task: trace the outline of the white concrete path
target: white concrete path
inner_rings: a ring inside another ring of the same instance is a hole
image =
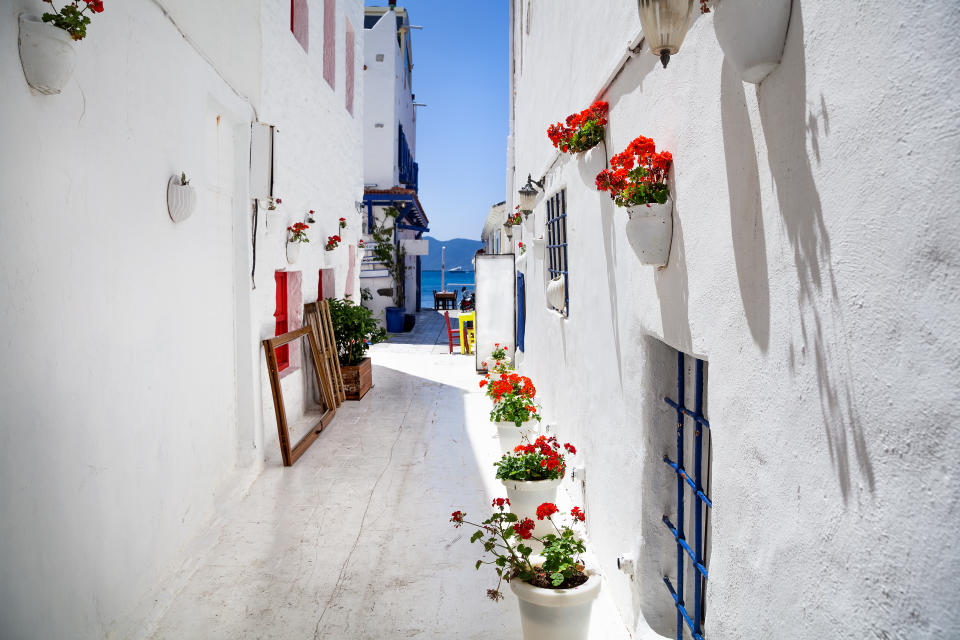
[[[520,640],[518,604],[508,587],[505,600],[495,603],[485,598],[485,590],[497,583],[490,567],[474,570],[481,549],[467,540],[472,530],[453,528],[448,519],[457,507],[479,517],[488,512],[491,498],[505,495],[492,470],[499,448],[488,420],[489,402],[480,392],[472,356],[448,355],[442,314],[423,312],[414,331],[372,348],[375,388],[361,401],[344,403],[332,424],[293,467],[268,466],[244,498],[227,510],[209,536],[217,542],[195,562],[196,572],[178,586],[165,613],[149,637],[160,639],[390,639],[394,638]],[[592,640],[621,640],[629,637],[609,601],[603,595],[594,608]]]

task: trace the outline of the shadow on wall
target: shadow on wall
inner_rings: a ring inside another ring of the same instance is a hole
[[[662,399],[676,396],[676,351],[653,337],[643,337],[644,367],[641,387],[643,395],[641,422],[643,433],[642,483],[641,488],[642,504],[637,568],[634,609],[654,631],[664,636],[674,637],[676,633],[676,607],[662,579],[668,575],[676,586],[676,542],[661,520],[663,515],[676,513],[676,476],[663,461],[664,454],[676,458],[676,414]]]
[[[870,491],[874,491],[875,481],[856,404],[849,355],[846,351],[839,296],[830,260],[830,241],[824,221],[821,200],[814,180],[806,145],[807,133],[811,132],[811,144],[820,163],[818,118],[823,118],[825,135],[830,135],[826,99],[821,95],[814,112],[807,103],[803,21],[800,0],[795,0],[782,64],[757,88],[761,122],[768,149],[769,165],[776,187],[779,209],[793,252],[799,287],[798,303],[801,335],[790,346],[790,367],[794,372],[806,362],[808,348],[813,350],[822,415],[830,456],[844,500],[848,499],[855,467],[865,479]]]
[[[677,192],[676,172],[672,171],[671,182],[674,186],[673,195],[673,234],[669,259],[666,268],[648,267],[654,271],[655,284],[660,306],[663,338],[667,343],[684,352],[693,353],[691,330],[689,320],[689,286],[681,212],[677,204]]]
[[[769,279],[757,157],[742,81],[730,63],[724,60],[721,78],[721,116],[732,235],[732,243],[742,303],[750,332],[756,344],[764,354],[769,347],[770,327],[770,302]]]

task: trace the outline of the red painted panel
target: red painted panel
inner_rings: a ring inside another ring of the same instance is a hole
[[[345,23],[346,29],[345,54],[345,77],[346,109],[353,116],[354,100],[355,70],[355,61],[354,57],[355,53],[354,32],[350,22],[346,19]]]
[[[309,35],[309,13],[308,0],[291,0],[291,15],[290,30],[306,52],[308,51]]]
[[[336,0],[324,0],[323,35],[323,76],[331,88],[335,89],[335,77],[336,61],[335,57],[336,45]]]
[[[287,281],[287,273],[283,271],[275,271],[276,288],[275,335],[279,336],[287,332],[288,328]],[[284,345],[276,348],[276,354],[278,367],[278,371],[284,371],[289,365],[289,345]]]

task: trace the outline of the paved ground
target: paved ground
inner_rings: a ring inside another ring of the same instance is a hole
[[[456,507],[478,515],[488,510],[491,498],[504,494],[491,469],[499,449],[488,420],[489,402],[478,390],[473,356],[448,355],[443,315],[432,311],[420,313],[415,331],[372,348],[375,386],[362,401],[344,403],[331,425],[292,468],[268,467],[241,501],[232,506],[210,534],[217,542],[195,562],[196,572],[180,589],[150,637],[186,639],[299,638],[380,640],[394,638],[519,640],[521,636],[517,601],[507,588],[507,599],[497,604],[485,599],[485,590],[496,583],[492,571],[474,571],[479,549],[466,540],[472,531],[453,529],[447,519]],[[628,637],[610,603],[602,595],[594,609],[592,639],[619,640]]]

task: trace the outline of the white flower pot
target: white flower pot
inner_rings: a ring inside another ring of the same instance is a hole
[[[785,44],[791,13],[791,0],[723,0],[714,10],[714,26],[717,39],[725,56],[739,73],[744,81],[756,84],[761,82],[780,62]]]
[[[76,46],[75,42],[67,31],[43,22],[36,16],[21,15],[19,21],[19,48],[22,67],[27,83],[40,93],[50,95],[59,94],[73,75],[75,62]]]
[[[548,533],[557,533],[554,527],[549,520],[538,520],[536,516],[536,508],[544,502],[557,503],[557,491],[562,479],[554,480],[527,481],[501,480],[511,504],[510,511],[515,514],[521,519],[530,517],[536,524],[533,535],[540,537]]]
[[[181,185],[179,177],[171,177],[168,183],[167,197],[168,211],[170,218],[176,223],[186,220],[193,213],[196,202],[196,192],[191,184]]]
[[[526,437],[528,442],[532,443],[535,439],[537,421],[531,419],[518,427],[512,422],[497,422],[498,435],[502,453],[506,454],[512,452],[515,447],[520,444],[523,438]]]
[[[661,266],[665,266],[668,261],[671,247],[673,226],[672,217],[673,206],[671,198],[664,204],[655,203],[628,208],[628,218],[626,229],[628,240],[638,257],[641,264]]]
[[[604,143],[600,142],[589,150],[582,152],[576,154],[579,172],[582,180],[592,189],[594,189],[597,174],[606,167],[606,148]]]
[[[588,640],[592,604],[599,594],[601,586],[601,577],[593,571],[588,569],[587,573],[589,577],[586,583],[572,589],[547,589],[536,587],[517,579],[510,581],[511,589],[518,598],[524,640]]]
[[[546,298],[548,305],[552,308],[562,312],[566,305],[565,277],[561,275],[553,279],[548,283],[546,291]]]
[[[295,264],[299,258],[300,252],[300,247],[302,243],[298,242],[294,242],[288,241],[286,245],[286,256],[288,264]]]

